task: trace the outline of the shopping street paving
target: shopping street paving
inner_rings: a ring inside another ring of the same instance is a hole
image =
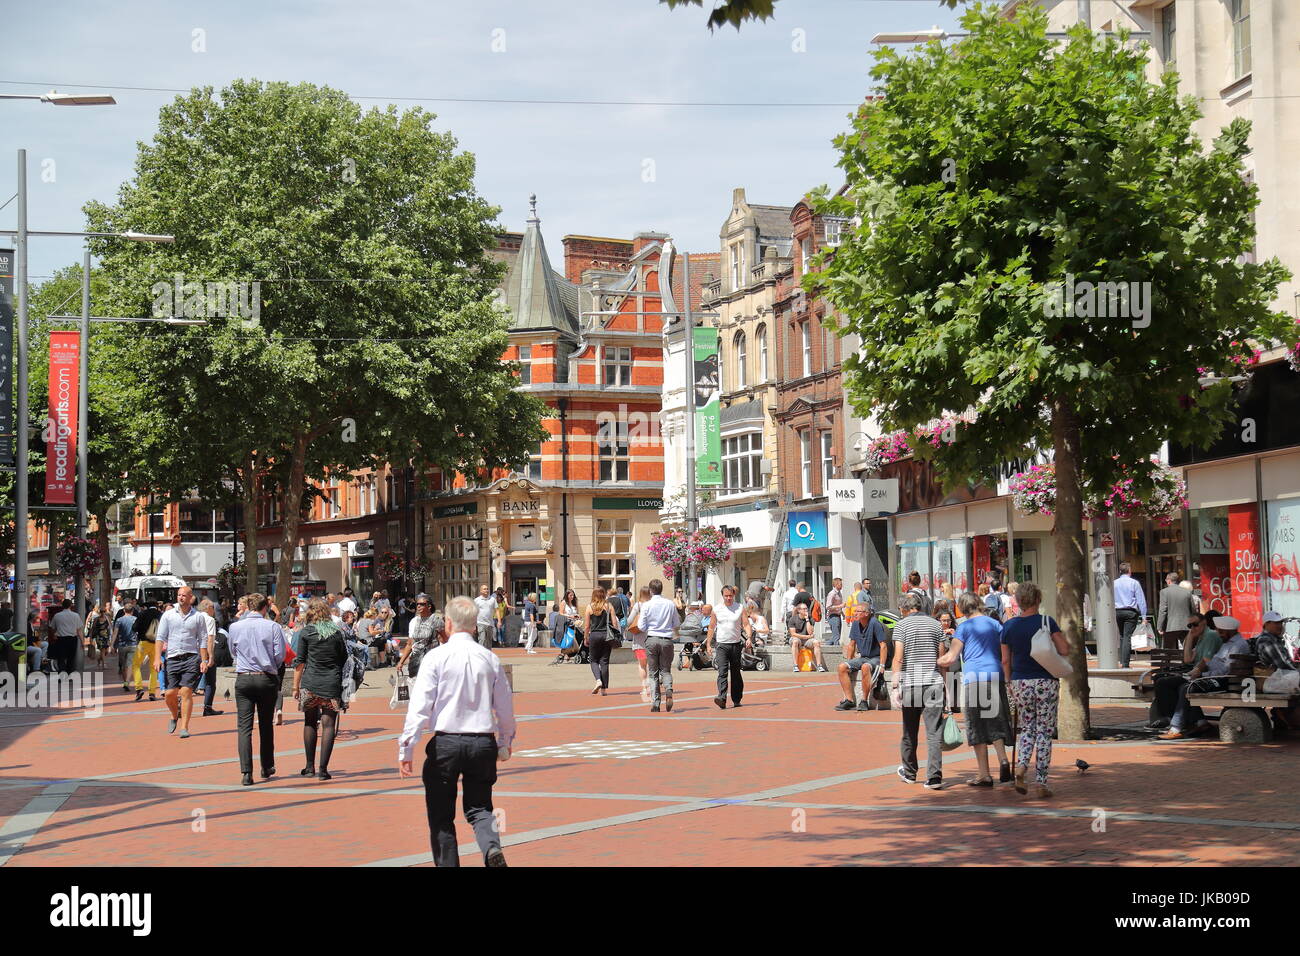
[[[833,674],[747,673],[744,707],[719,711],[713,703],[713,673],[679,674],[675,712],[652,716],[640,699],[634,664],[615,664],[610,695],[594,697],[585,666],[547,667],[548,657],[507,650],[501,655],[514,665],[519,734],[514,758],[501,766],[496,795],[509,862],[513,866],[987,864],[1013,863],[1149,866],[1292,864],[1300,855],[1300,807],[1293,794],[1300,773],[1300,740],[1235,746],[1209,741],[1162,743],[1143,738],[1056,745],[1051,801],[964,786],[975,764],[967,747],[945,755],[945,790],[933,792],[897,780],[899,716],[892,712],[839,713]],[[298,865],[430,865],[420,779],[399,779],[394,754],[405,711],[388,709],[387,669],[367,675],[374,686],[344,716],[328,783],[300,777],[302,716],[291,707],[277,733],[277,777],[248,788],[239,785],[232,702],[219,703],[224,715],[194,719],[189,740],[167,735],[165,708],[107,685],[102,717],[89,720],[72,711],[0,710],[0,866]],[[1094,706],[1095,725],[1137,726],[1146,711],[1133,705]],[[471,832],[460,822],[463,862],[481,865]],[[1073,766],[1080,756],[1092,766],[1082,775]]]

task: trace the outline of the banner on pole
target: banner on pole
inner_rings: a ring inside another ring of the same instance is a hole
[[[0,466],[11,467],[15,465],[14,444],[15,435],[14,424],[13,364],[14,318],[13,300],[14,288],[14,249],[0,249]]]
[[[721,486],[722,480],[720,426],[720,380],[719,331],[713,328],[695,328],[693,346],[695,405],[696,484],[703,486]]]
[[[45,504],[74,504],[76,493],[76,438],[78,425],[80,333],[75,331],[52,331],[50,335],[48,420],[45,428],[46,462]]]

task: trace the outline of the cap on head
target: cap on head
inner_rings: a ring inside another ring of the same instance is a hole
[[[1236,631],[1240,628],[1240,621],[1234,617],[1226,615],[1219,615],[1215,617],[1214,624],[1215,630]]]
[[[1265,612],[1262,618],[1262,623],[1282,623],[1284,620],[1283,615],[1274,609],[1269,611]]]

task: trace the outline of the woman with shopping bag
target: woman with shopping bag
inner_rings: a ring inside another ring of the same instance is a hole
[[[1069,672],[1068,643],[1054,618],[1038,613],[1042,597],[1041,589],[1033,582],[1020,582],[1017,595],[1021,610],[1020,615],[1002,625],[1001,654],[1004,677],[1009,684],[1019,726],[1015,750],[1014,786],[1018,793],[1028,793],[1025,780],[1031,755],[1036,755],[1035,796],[1048,799],[1053,794],[1047,784],[1059,701],[1059,676]]]

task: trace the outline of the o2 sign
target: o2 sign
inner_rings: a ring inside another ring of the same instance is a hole
[[[792,512],[787,514],[787,525],[789,537],[789,546],[791,550],[828,548],[829,544],[827,525],[827,514],[823,512]]]

